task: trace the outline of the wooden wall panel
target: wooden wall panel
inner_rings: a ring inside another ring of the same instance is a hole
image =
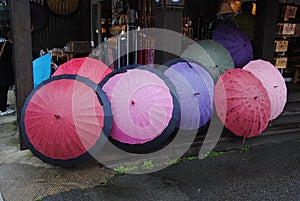
[[[185,7],[183,11],[183,16],[192,18],[191,19],[193,24],[192,25],[194,29],[193,34],[194,32],[194,37],[199,37],[201,40],[201,29],[208,21],[210,19],[216,18],[216,14],[218,9],[218,0],[185,0]]]
[[[68,42],[72,40],[81,41],[90,41],[90,1],[85,0],[81,0],[79,8],[73,13],[69,15],[65,16],[60,16],[53,13],[49,10],[49,21],[45,29],[32,32],[32,43],[33,51],[38,52],[42,48],[46,49],[46,48],[50,49],[57,48],[63,48]],[[29,0],[32,2],[38,3],[46,7],[46,0]]]

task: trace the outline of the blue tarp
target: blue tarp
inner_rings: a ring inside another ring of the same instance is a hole
[[[41,82],[50,78],[51,70],[51,57],[50,53],[48,53],[36,59],[32,62],[33,66],[33,71],[34,87],[38,86]]]

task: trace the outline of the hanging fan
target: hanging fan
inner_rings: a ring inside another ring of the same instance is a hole
[[[67,15],[72,13],[78,8],[79,4],[79,0],[47,0],[47,4],[49,9],[56,14],[61,15]]]

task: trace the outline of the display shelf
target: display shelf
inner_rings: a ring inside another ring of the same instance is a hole
[[[295,82],[295,76],[298,79],[297,73],[299,73],[300,59],[300,18],[299,5],[288,3],[279,3],[279,10],[280,8],[279,15],[277,21],[277,25],[275,34],[274,49],[274,60],[275,66],[279,68],[280,71],[285,78],[291,78],[292,81]]]

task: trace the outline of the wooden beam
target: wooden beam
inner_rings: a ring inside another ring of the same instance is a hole
[[[9,0],[10,9],[11,25],[13,44],[13,61],[15,69],[15,80],[16,94],[17,120],[19,123],[21,114],[22,108],[28,96],[33,88],[32,58],[32,49],[31,30],[30,9],[30,5],[29,0]],[[25,144],[20,134],[20,150],[27,149]]]
[[[155,12],[155,28],[160,28],[162,29],[174,31],[180,33],[182,32],[182,16],[183,10],[181,9],[156,9]],[[159,40],[155,40],[156,46],[162,47],[166,50],[170,48],[179,50],[178,51],[178,53],[181,53],[182,47],[182,45],[180,41],[169,41],[173,39],[174,38],[169,36],[167,33],[163,36],[159,36]],[[168,52],[163,52],[155,50],[155,63],[158,64],[162,64],[171,59],[177,57],[177,55],[174,55]]]
[[[273,63],[274,63],[274,45],[276,26],[276,21],[279,14],[279,5],[278,0],[261,0],[257,2],[257,11],[256,24],[254,38],[254,46],[255,58],[258,59],[262,59],[267,60]]]

